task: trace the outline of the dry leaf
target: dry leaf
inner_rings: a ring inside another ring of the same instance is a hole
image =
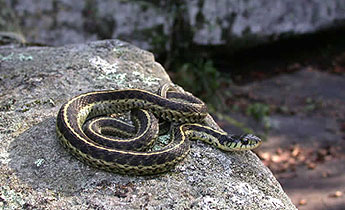
[[[339,191],[336,191],[336,192],[330,195],[330,196],[335,198],[343,196],[343,192]]]
[[[296,164],[296,160],[293,158],[289,158],[288,161],[289,164],[294,165]]]
[[[306,205],[307,204],[307,200],[306,199],[302,199],[299,201],[299,205]]]
[[[272,161],[276,163],[281,162],[281,157],[278,155],[273,155],[271,159]]]
[[[266,152],[261,152],[260,151],[259,156],[262,160],[270,160],[271,156],[270,153]]]
[[[299,155],[298,157],[298,161],[302,162],[306,160],[306,156],[304,155]]]
[[[311,162],[307,164],[309,170],[310,169],[315,169],[316,168],[316,164],[312,162]]]
[[[299,155],[300,154],[300,150],[299,146],[295,146],[292,151],[291,153],[293,157],[295,157]]]

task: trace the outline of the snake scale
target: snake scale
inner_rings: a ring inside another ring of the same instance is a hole
[[[207,107],[201,100],[186,92],[179,92],[170,85],[163,85],[158,94],[139,89],[110,90],[89,92],[77,96],[64,103],[58,113],[56,128],[61,144],[80,160],[94,167],[112,172],[130,175],[146,175],[162,173],[168,171],[185,158],[190,149],[190,140],[202,140],[219,148],[226,151],[233,151],[253,149],[261,143],[261,139],[251,134],[239,135],[229,134],[212,128],[204,124],[204,119],[210,116],[207,111]],[[170,143],[160,150],[148,151],[158,133],[159,127],[158,120],[175,124],[170,131],[171,139]],[[101,117],[108,116],[114,113],[122,113],[131,111],[133,126],[115,122],[107,117],[102,121]],[[127,139],[111,137],[103,134],[111,131],[112,127],[125,135]]]

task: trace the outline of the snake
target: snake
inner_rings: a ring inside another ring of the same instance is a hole
[[[163,84],[157,94],[141,89],[102,90],[84,93],[70,99],[62,105],[57,115],[56,126],[56,132],[61,144],[73,155],[81,161],[93,167],[110,172],[128,175],[153,175],[168,172],[186,157],[190,150],[190,140],[200,140],[212,145],[224,151],[240,151],[253,149],[261,145],[261,139],[253,134],[236,135],[227,133],[220,129],[215,129],[205,123],[205,119],[211,117],[204,102],[187,91],[182,92],[170,84]],[[157,150],[150,149],[153,143],[159,134],[159,122],[167,122],[172,124],[170,131],[170,142],[162,148]],[[125,113],[131,112],[132,125],[108,116],[116,113]],[[112,136],[112,132],[120,133],[121,138]]]

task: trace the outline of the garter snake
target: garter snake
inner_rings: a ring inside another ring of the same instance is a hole
[[[75,97],[63,104],[57,115],[57,122],[56,126],[57,134],[63,146],[67,149],[76,157],[80,160],[94,167],[108,171],[117,173],[133,175],[145,175],[161,173],[170,170],[188,154],[190,145],[190,140],[202,140],[219,148],[226,151],[254,149],[262,142],[259,138],[251,134],[247,134],[238,136],[223,132],[202,124],[205,117],[211,117],[207,112],[207,106],[199,99],[188,93],[182,93],[175,91],[169,91],[169,85],[163,85],[158,94],[139,89],[110,90],[85,93]],[[122,113],[132,110],[136,127],[132,129],[128,128],[128,133],[129,139],[125,139],[115,140],[101,135],[102,131],[97,131],[97,126],[92,129],[92,124],[97,124],[95,117],[104,116],[116,113]],[[144,150],[152,144],[152,139],[157,135],[158,119],[165,121],[172,122],[179,125],[173,127],[171,134],[171,140],[169,144],[160,150],[152,151],[146,151]],[[100,138],[95,139],[84,131],[83,126],[87,126],[91,132]],[[135,145],[139,148],[130,150],[130,145]],[[141,139],[147,143],[139,143]],[[91,119],[89,125],[86,122]],[[135,135],[131,136],[134,131]]]

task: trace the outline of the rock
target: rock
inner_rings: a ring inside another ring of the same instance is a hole
[[[186,42],[201,45],[219,46],[217,45],[229,46],[231,50],[255,45],[259,43],[267,42],[292,35],[310,33],[327,28],[336,27],[345,20],[345,2],[341,0],[312,0],[308,1],[292,0],[279,1],[263,0],[243,0],[233,1],[227,0],[217,1],[211,0],[175,1],[171,2],[159,1],[125,1],[101,0],[71,2],[63,0],[51,1],[26,1],[22,0],[12,1],[0,0],[14,11],[21,23],[21,28],[29,42],[35,42],[58,45],[88,41],[97,39],[118,38],[129,41],[144,49],[153,49],[156,53],[170,47],[171,42]],[[174,40],[176,35],[181,36],[180,40]]]
[[[268,168],[264,166],[256,155],[252,151],[240,152],[224,152],[200,142],[193,142],[190,154],[170,172],[161,175],[142,177],[130,177],[106,172],[92,168],[75,159],[59,144],[55,131],[56,114],[61,105],[73,96],[88,91],[108,89],[137,88],[156,91],[161,84],[171,81],[160,64],[156,63],[152,54],[118,40],[111,40],[56,47],[29,47],[25,48],[7,47],[0,47],[0,66],[1,70],[0,85],[0,165],[0,206],[7,208],[70,209],[174,209],[178,208],[193,209],[296,209]]]

